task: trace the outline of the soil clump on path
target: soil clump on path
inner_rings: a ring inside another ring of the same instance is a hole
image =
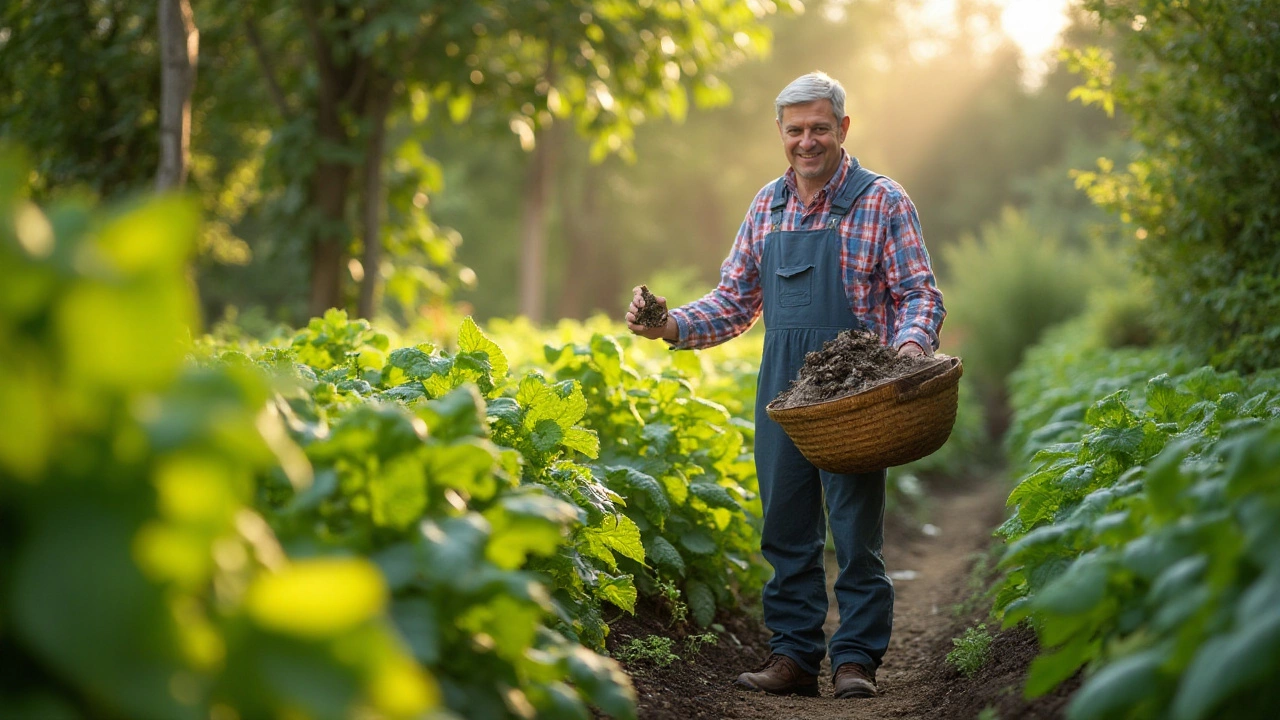
[[[847,330],[840,333],[836,338],[825,343],[822,350],[808,353],[804,363],[790,387],[779,394],[775,401],[778,408],[788,408],[826,401],[855,394],[885,381],[901,377],[935,362],[935,358],[899,356],[895,350],[880,344],[878,337],[869,332]]]
[[[625,616],[613,622],[608,644],[611,653],[632,640],[659,634],[673,638],[672,649],[682,658],[663,668],[643,660],[623,662],[637,690],[640,720],[869,720],[873,718],[972,719],[989,706],[1002,718],[1057,718],[1079,680],[1069,682],[1052,695],[1029,702],[1022,699],[1022,681],[1038,647],[1033,633],[1021,628],[995,634],[988,663],[972,678],[965,678],[943,660],[964,628],[986,620],[990,602],[973,596],[989,584],[991,532],[1002,520],[1007,488],[994,479],[935,483],[928,491],[929,532],[918,523],[898,516],[887,517],[884,550],[887,568],[896,585],[892,642],[877,676],[880,695],[867,699],[834,699],[829,662],[825,660],[819,678],[821,698],[774,696],[737,689],[732,684],[739,673],[758,668],[769,654],[767,631],[753,612],[758,612],[758,600],[750,605],[750,611],[716,618],[724,628],[716,642],[693,653],[682,652],[687,636],[698,631],[672,628],[660,614],[641,608],[635,617]],[[833,600],[825,629],[829,638],[839,619]],[[833,553],[827,555],[829,596],[835,573]]]

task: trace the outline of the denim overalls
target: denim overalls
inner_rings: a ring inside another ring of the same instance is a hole
[[[819,470],[805,459],[779,425],[769,419],[764,407],[794,380],[808,352],[819,350],[842,330],[864,327],[853,313],[843,286],[840,256],[842,244],[837,228],[859,197],[878,176],[858,166],[856,159],[843,186],[835,195],[826,225],[814,230],[779,231],[789,192],[782,178],[776,183],[771,210],[771,227],[763,246],[760,272],[766,333],[757,389],[755,455],[764,515],[762,552],[776,572],[763,591],[764,622],[772,632],[771,650],[795,659],[805,671],[816,674],[826,651],[823,625],[828,610],[823,555],[826,534],[823,513],[824,496],[839,569],[835,587],[841,625],[829,641],[833,670],[847,662],[861,663],[874,673],[889,643],[892,619],[893,589],[881,556],[886,474],[884,470],[862,474],[835,474]]]

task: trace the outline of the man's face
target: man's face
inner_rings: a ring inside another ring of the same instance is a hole
[[[841,119],[836,118],[830,101],[825,98],[813,101],[784,107],[778,125],[787,158],[791,166],[799,176],[807,180],[825,182],[836,172],[840,159],[840,148],[845,138],[850,120],[848,116]]]

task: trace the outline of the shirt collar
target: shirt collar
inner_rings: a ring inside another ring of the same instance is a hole
[[[793,196],[797,197],[803,205],[809,205],[811,200],[816,203],[832,196],[844,183],[852,166],[852,159],[842,146],[841,151],[841,159],[835,173],[818,193],[812,198],[800,198],[794,168],[789,167],[784,175],[786,186]]]

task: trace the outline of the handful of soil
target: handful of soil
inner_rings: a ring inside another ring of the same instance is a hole
[[[648,327],[665,327],[668,317],[667,310],[648,289],[646,285],[640,286],[643,303],[643,307],[636,313],[636,323]]]
[[[884,381],[904,376],[934,361],[934,357],[900,357],[893,349],[883,346],[875,335],[866,331],[843,331],[834,339],[825,343],[822,350],[808,353],[795,381],[775,399],[781,409],[826,401],[855,394]]]

